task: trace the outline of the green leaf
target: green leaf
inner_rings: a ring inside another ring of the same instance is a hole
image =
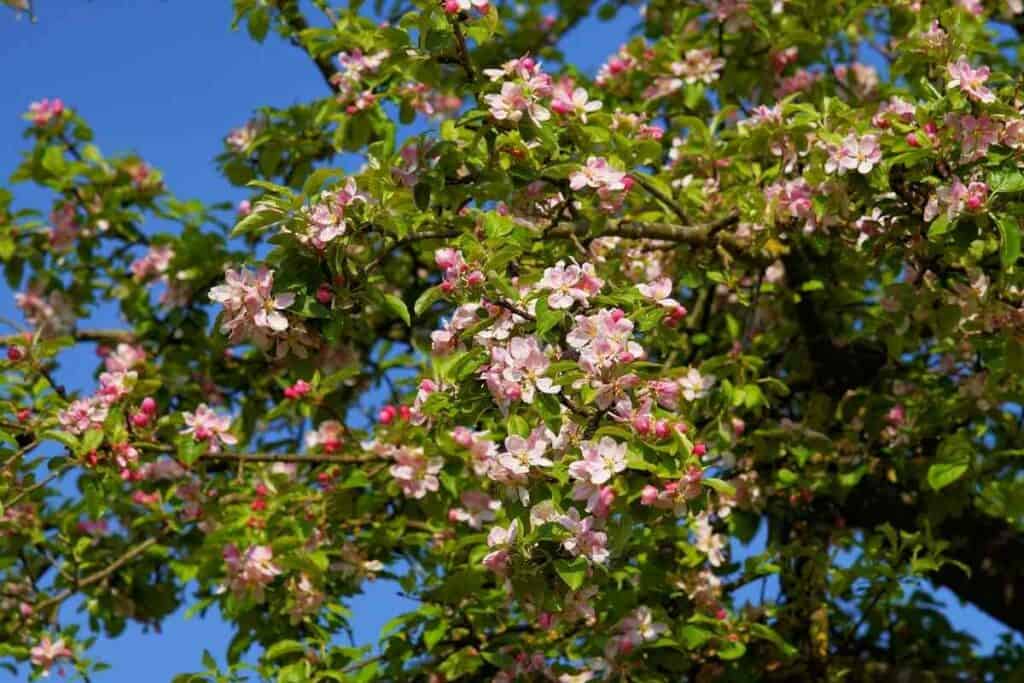
[[[305,651],[305,647],[302,643],[292,640],[283,640],[272,645],[265,651],[264,659],[268,661],[272,661],[291,654],[301,653]]]
[[[448,625],[446,620],[441,620],[431,627],[425,630],[423,634],[424,643],[428,651],[432,651],[439,641],[441,641],[447,632]]]
[[[529,425],[523,417],[519,415],[512,415],[507,422],[506,428],[509,435],[516,435],[526,437],[530,431]]]
[[[414,188],[414,198],[416,207],[425,212],[430,206],[431,188],[429,184],[425,182],[418,182]]]
[[[1003,215],[996,217],[996,222],[1000,232],[1001,240],[1000,254],[1001,258],[1001,262],[1004,269],[1009,269],[1015,264],[1021,252],[1021,242],[1020,227],[1016,219],[1011,216]]]
[[[390,294],[383,294],[385,304],[389,311],[400,317],[407,326],[411,326],[411,319],[409,311],[403,300],[397,296]]]
[[[231,238],[237,238],[242,234],[246,234],[257,231],[261,228],[279,221],[282,216],[278,211],[274,211],[270,209],[257,209],[237,223],[231,230]]]
[[[703,478],[702,483],[712,489],[727,496],[732,497],[736,495],[736,490],[734,486],[723,480],[715,478]]]
[[[437,301],[442,297],[442,291],[437,287],[431,287],[423,292],[415,301],[413,311],[418,318]]]
[[[85,434],[78,449],[78,454],[85,454],[96,449],[103,442],[104,436],[103,430],[97,429],[90,429]]]
[[[948,214],[943,213],[933,221],[928,230],[928,238],[933,239],[941,236],[949,232],[954,227],[955,223]]]
[[[573,590],[577,590],[582,587],[587,575],[588,567],[588,563],[584,558],[580,557],[573,560],[556,560],[554,563],[555,569],[561,579]]]
[[[201,441],[197,441],[187,436],[180,439],[177,444],[178,458],[187,465],[191,465],[199,459],[206,450],[207,444]]]
[[[927,476],[928,482],[932,489],[937,491],[957,481],[966,473],[969,468],[973,447],[968,437],[963,432],[959,432],[942,441],[938,449],[936,460],[929,468]]]
[[[43,168],[54,175],[60,175],[65,171],[66,164],[61,147],[48,147],[44,153],[42,161]]]
[[[937,463],[930,466],[927,474],[928,482],[933,489],[937,491],[953,483],[962,477],[968,469],[968,465],[964,464],[944,463]]]
[[[342,172],[336,169],[326,168],[314,170],[307,178],[303,185],[302,191],[303,195],[310,197],[319,192],[328,179],[341,176]]]

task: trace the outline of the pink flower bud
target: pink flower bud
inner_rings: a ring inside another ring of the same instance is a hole
[[[470,286],[475,287],[482,285],[486,279],[485,275],[479,270],[475,270],[470,273],[467,277],[467,282]]]
[[[934,122],[930,121],[924,124],[923,128],[926,134],[930,137],[935,137],[938,133],[938,128]]]
[[[133,414],[131,418],[132,424],[136,427],[144,427],[149,424],[150,419],[150,415],[143,412],[138,412]]]
[[[917,148],[921,146],[920,140],[915,132],[911,132],[906,135],[906,143],[912,147]]]
[[[697,457],[702,457],[706,454],[707,450],[706,444],[700,442],[693,445],[693,454]]]
[[[543,612],[538,615],[538,626],[543,630],[549,630],[554,624],[554,617],[551,613],[547,612]]]
[[[445,280],[440,283],[439,287],[442,292],[446,294],[451,294],[455,289],[455,283],[449,280]]]
[[[378,421],[382,424],[386,425],[391,423],[397,415],[397,411],[393,405],[385,405],[378,413]]]
[[[459,12],[459,6],[457,0],[445,0],[443,7],[445,12],[449,14],[455,14]]]
[[[457,426],[452,433],[452,437],[456,444],[464,448],[470,448],[473,444],[473,436],[471,430],[463,426]]]
[[[142,401],[140,405],[141,410],[146,414],[151,416],[156,413],[158,407],[156,401],[151,397],[145,397]]]
[[[333,297],[333,291],[328,283],[324,283],[319,286],[315,296],[318,302],[323,305],[328,305],[331,301]]]
[[[405,421],[409,421],[411,417],[411,411],[410,407],[406,405],[399,406],[399,415],[401,420]]]
[[[29,408],[24,408],[17,411],[16,416],[18,421],[22,423],[27,421],[32,416],[32,412]]]
[[[671,433],[671,429],[668,422],[665,420],[659,420],[655,423],[654,430],[654,435],[659,439],[665,439],[669,437]]]
[[[7,356],[8,360],[12,362],[16,362],[20,361],[24,357],[24,353],[21,348],[14,346],[9,346],[7,349]]]
[[[647,415],[639,414],[633,418],[632,423],[633,428],[638,434],[645,435],[649,433],[651,428],[650,418]]]
[[[641,504],[646,506],[653,505],[657,500],[659,495],[659,491],[655,486],[648,484],[643,487],[640,499]]]

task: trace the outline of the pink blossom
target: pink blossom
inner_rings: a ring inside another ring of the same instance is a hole
[[[719,78],[719,73],[726,64],[724,59],[714,57],[712,51],[708,49],[691,49],[685,53],[683,62],[674,62],[670,67],[674,74],[683,78],[686,83],[691,84],[702,82],[706,84],[711,84]]]
[[[546,300],[550,309],[569,309],[575,301],[587,306],[590,297],[598,293],[605,282],[597,276],[593,265],[589,263],[578,265],[574,263],[566,266],[564,261],[559,261],[556,265],[545,269],[542,279],[537,285],[539,289],[552,291]]]
[[[805,220],[805,231],[813,231],[816,221],[812,201],[812,188],[801,178],[793,180],[780,181],[767,187],[764,193],[770,209],[777,218],[788,219],[796,218]]]
[[[625,79],[621,78],[638,66],[638,62],[629,52],[627,46],[623,45],[616,54],[611,57],[601,66],[595,79],[595,83],[600,87],[608,87]]]
[[[650,609],[644,605],[637,608],[619,623],[618,628],[621,634],[619,643],[620,649],[628,651],[645,643],[656,640],[668,631],[668,626],[660,622],[656,622]],[[629,645],[623,647],[624,643]]]
[[[490,476],[500,480],[515,479],[529,474],[532,468],[538,467],[543,468],[550,467],[554,464],[546,455],[550,445],[545,426],[535,428],[526,438],[514,434],[507,437],[504,442],[506,450],[498,455],[497,462],[503,470],[502,476],[492,469]]]
[[[105,357],[104,362],[106,369],[111,372],[127,371],[144,364],[147,356],[145,351],[141,346],[124,343],[119,343],[113,352],[110,353]]]
[[[944,209],[946,214],[949,218],[954,218],[965,211],[976,212],[984,208],[988,198],[989,189],[986,183],[979,181],[972,181],[968,184],[964,184],[960,178],[954,177],[949,185],[941,187],[932,194],[924,210],[924,219],[929,222],[935,219]]]
[[[192,435],[196,442],[207,442],[210,453],[219,453],[221,445],[233,445],[237,443],[237,438],[230,431],[232,419],[228,416],[219,416],[204,403],[199,405],[194,413],[190,412],[184,412],[183,417],[186,427],[180,433]]]
[[[766,105],[757,105],[751,112],[749,118],[745,120],[746,125],[757,126],[781,126],[783,123],[783,116],[782,109],[780,104],[776,104],[770,107]]]
[[[502,406],[506,406],[511,402],[520,400],[528,404],[533,402],[536,390],[549,394],[558,393],[562,388],[545,375],[550,362],[535,337],[513,337],[506,346],[495,346],[491,348],[491,359],[489,365],[482,369],[482,377],[495,400]]]
[[[961,56],[957,62],[948,64],[947,70],[951,80],[946,84],[948,89],[959,88],[971,99],[984,103],[991,103],[995,101],[995,94],[983,85],[990,76],[990,69],[986,66],[982,66],[976,69],[971,66],[966,57]]]
[[[581,444],[582,458],[570,464],[568,469],[570,476],[575,482],[572,495],[574,501],[586,501],[586,511],[598,514],[599,509],[605,511],[614,495],[610,489],[604,485],[611,480],[614,475],[626,469],[626,444],[618,443],[606,435],[597,442],[588,441]]]
[[[115,371],[113,372],[105,372],[100,375],[100,385],[97,396],[100,401],[107,405],[111,405],[127,395],[131,390],[137,380],[137,373],[133,371]]]
[[[482,564],[494,573],[501,575],[506,570],[510,557],[510,551],[514,545],[520,533],[520,526],[517,518],[506,528],[499,526],[492,527],[487,538],[487,546],[492,549],[482,560]]]
[[[881,159],[881,152],[877,136],[870,134],[858,137],[857,135],[851,134],[845,138],[840,146],[829,148],[829,158],[825,165],[825,172],[830,173],[840,173],[855,170],[862,174],[868,174]]]
[[[62,292],[54,290],[44,296],[39,289],[33,286],[26,291],[15,294],[15,304],[23,313],[27,321],[36,328],[40,336],[44,338],[63,335],[70,332],[74,325],[76,317],[71,304]]]
[[[50,218],[52,225],[48,230],[50,245],[55,251],[63,251],[67,249],[73,244],[79,233],[79,226],[75,206],[68,202],[64,202],[55,207],[51,213]]]
[[[500,93],[485,95],[483,99],[490,109],[491,116],[496,120],[518,123],[526,113],[532,121],[538,125],[550,119],[550,112],[542,106],[533,94],[523,84],[508,81],[502,84]]]
[[[72,434],[79,435],[91,429],[101,429],[108,413],[108,406],[98,397],[73,401],[67,408],[58,413],[58,419],[63,429]]]
[[[255,274],[247,270],[226,270],[225,283],[212,288],[209,295],[212,300],[221,304],[225,307],[220,330],[228,335],[234,344],[250,338],[259,347],[265,349],[277,338],[289,328],[289,320],[281,311],[291,306],[296,299],[292,293],[272,295],[274,273],[270,270],[261,267]]]
[[[714,385],[715,377],[708,375],[702,375],[696,368],[690,368],[685,375],[679,378],[678,382],[682,392],[683,398],[688,401],[694,401],[706,396],[709,390]]]
[[[961,115],[949,114],[946,122],[955,129],[961,148],[961,162],[968,163],[985,157],[991,145],[998,143],[1000,138],[1000,124],[987,115],[975,116],[969,114]]]
[[[349,177],[343,187],[336,191],[322,191],[316,202],[303,208],[303,215],[306,221],[306,231],[297,235],[299,240],[319,251],[323,251],[329,243],[346,233],[345,215],[347,208],[356,202],[366,202],[366,196],[359,191],[354,178]]]
[[[697,549],[706,554],[709,562],[713,566],[718,567],[725,563],[726,540],[724,536],[714,533],[707,512],[702,512],[697,517],[695,523],[695,529],[696,540],[694,545]]]
[[[562,515],[557,521],[562,526],[570,532],[571,536],[564,540],[562,546],[575,557],[582,556],[595,563],[602,564],[608,561],[610,554],[606,547],[607,541],[607,536],[605,532],[598,530],[598,520],[591,516],[581,519],[578,511],[571,507],[567,514]]]
[[[581,87],[573,88],[573,83],[571,79],[563,79],[554,86],[551,109],[561,115],[572,115],[578,117],[583,123],[587,123],[587,114],[600,110],[603,102],[590,100],[587,91]]]
[[[32,664],[43,669],[43,675],[48,677],[50,668],[60,659],[73,659],[74,655],[73,651],[67,646],[62,638],[52,641],[49,636],[43,636],[40,640],[38,644],[31,648],[30,652],[30,656]]]
[[[449,519],[454,522],[463,522],[473,529],[481,529],[484,522],[494,522],[496,512],[501,508],[501,503],[481,491],[467,491],[461,494],[460,499],[464,507],[451,509],[449,513]]]
[[[250,596],[259,603],[264,600],[264,588],[283,572],[273,561],[273,552],[270,547],[261,545],[250,546],[242,555],[234,544],[230,544],[222,551],[227,569],[229,589],[238,597]]]
[[[876,113],[872,119],[872,125],[881,128],[887,128],[892,120],[898,121],[902,123],[910,123],[914,120],[916,109],[913,104],[899,97],[895,96],[880,105]]]
[[[328,420],[321,423],[316,430],[308,432],[305,437],[306,446],[310,449],[320,448],[327,454],[338,452],[344,442],[344,438],[345,428],[341,423],[335,420]]]
[[[444,463],[443,459],[439,457],[429,458],[425,455],[422,448],[407,447],[403,446],[395,450],[393,454],[396,464],[391,466],[389,471],[398,483],[404,495],[416,499],[424,498],[428,492],[436,492],[439,488],[438,474],[443,467]]]
[[[60,118],[63,113],[65,108],[63,102],[58,98],[53,99],[43,99],[39,101],[31,103],[29,107],[29,115],[32,120],[34,125],[38,127],[43,127],[49,124],[55,119]]]
[[[151,247],[144,256],[132,262],[130,268],[136,281],[141,282],[164,277],[168,271],[169,265],[175,254],[174,249],[168,245],[157,245]]]
[[[294,580],[289,583],[289,592],[293,603],[289,610],[290,617],[293,623],[297,623],[307,616],[314,614],[319,610],[325,599],[324,593],[315,587],[308,575],[304,573],[299,576],[298,581]]]
[[[644,350],[640,345],[631,339],[634,325],[620,309],[603,309],[590,316],[576,316],[575,325],[569,332],[566,338],[567,344],[580,352],[579,363],[588,374],[597,376],[619,364],[632,362],[644,358]]]
[[[782,98],[795,93],[809,91],[820,78],[822,75],[801,68],[792,75],[788,77],[781,79],[778,86],[773,93],[776,98]]]
[[[262,132],[263,126],[260,121],[250,120],[243,125],[234,129],[226,136],[225,141],[229,148],[236,153],[240,154],[248,152],[250,147],[258,135]]]

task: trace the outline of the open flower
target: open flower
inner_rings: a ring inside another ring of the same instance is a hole
[[[965,56],[961,56],[957,62],[947,65],[947,71],[950,77],[947,88],[958,88],[971,99],[984,103],[991,103],[995,101],[995,94],[984,85],[990,76],[990,70],[986,65],[974,69],[967,60]]]
[[[233,445],[237,443],[237,437],[230,433],[231,417],[218,415],[204,403],[199,405],[194,413],[190,412],[182,413],[186,428],[180,433],[192,435],[197,442],[204,441],[208,443],[209,452],[216,453],[220,451],[221,445]]]

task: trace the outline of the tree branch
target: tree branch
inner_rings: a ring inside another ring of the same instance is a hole
[[[661,222],[641,223],[625,220],[610,225],[598,232],[597,237],[614,236],[635,239],[655,239],[684,244],[701,245],[708,243],[721,231],[739,222],[738,214],[730,215],[709,224],[681,225]],[[554,228],[545,233],[546,237],[566,239],[584,237],[590,233],[590,225],[584,222],[569,222],[565,221],[557,224]]]
[[[73,588],[66,589],[35,606],[35,612],[41,612],[53,606],[58,605],[78,591],[103,580],[117,571],[158,542],[158,537],[151,537],[133,547],[108,566],[76,582]]]

